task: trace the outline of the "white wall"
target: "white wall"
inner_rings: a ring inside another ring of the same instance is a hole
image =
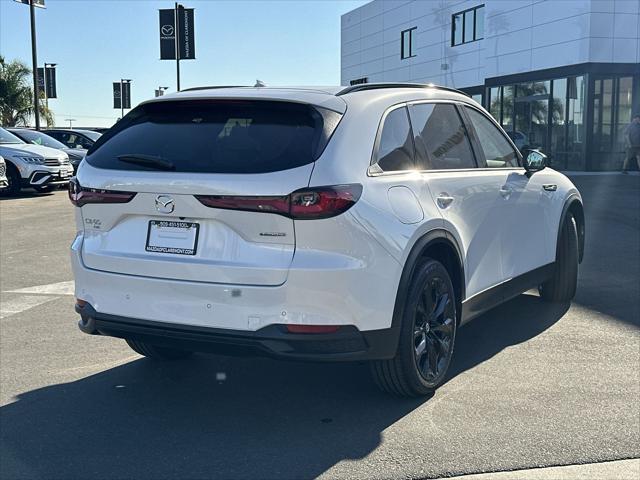
[[[342,68],[341,83],[347,85],[351,79],[368,77],[369,81],[407,81],[432,82],[461,88],[483,84],[485,78],[588,62],[640,63],[640,0],[375,0],[342,16],[341,54]],[[485,40],[451,47],[451,14],[485,3]],[[416,57],[400,60],[400,31],[416,26]]]

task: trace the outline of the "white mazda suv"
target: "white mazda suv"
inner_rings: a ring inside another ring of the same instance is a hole
[[[262,354],[297,360],[338,361],[370,361],[374,379],[385,390],[400,395],[426,395],[445,381],[459,326],[491,308],[531,288],[539,287],[542,299],[567,303],[574,295],[584,242],[584,216],[580,193],[564,175],[546,167],[546,157],[535,149],[522,155],[489,113],[467,96],[453,89],[419,84],[366,84],[343,88],[197,88],[141,103],[95,143],[70,184],[70,199],[76,207],[77,235],[71,248],[79,326],[83,332],[123,338],[139,354],[158,359],[180,359],[197,350],[234,354]]]

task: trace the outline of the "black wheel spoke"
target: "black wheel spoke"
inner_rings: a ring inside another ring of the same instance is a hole
[[[429,366],[428,370],[430,375],[434,377],[437,376],[438,370],[438,359],[439,355],[438,354],[436,344],[430,337],[428,340],[428,366]]]
[[[438,299],[433,315],[434,319],[438,319],[443,316],[446,310],[449,305],[450,301],[448,293],[443,293]]]
[[[454,327],[452,318],[446,317],[443,323],[435,323],[430,326],[430,330],[433,332],[440,333],[448,337],[453,333],[453,327]]]

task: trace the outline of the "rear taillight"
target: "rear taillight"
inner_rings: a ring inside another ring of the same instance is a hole
[[[72,204],[78,207],[81,207],[86,204],[95,204],[126,203],[132,200],[136,194],[135,192],[126,192],[88,188],[82,187],[77,180],[74,178],[70,180],[68,190],[69,198]]]
[[[287,324],[286,329],[289,333],[306,334],[324,334],[333,333],[337,332],[340,328],[340,326],[334,325],[307,325],[291,324]]]
[[[296,191],[287,196],[230,196],[208,195],[196,195],[196,197],[203,205],[214,208],[248,211],[280,214],[297,220],[330,218],[345,212],[357,202],[362,192],[362,186],[358,184],[341,185],[307,188]]]

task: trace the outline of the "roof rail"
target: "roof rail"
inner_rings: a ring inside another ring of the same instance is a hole
[[[341,96],[350,93],[369,90],[392,88],[430,88],[448,91],[465,95],[466,96],[471,96],[460,90],[454,88],[436,85],[431,83],[427,84],[413,83],[404,83],[382,82],[377,83],[369,83],[353,85],[345,88],[338,92],[335,96]]]
[[[236,88],[245,88],[248,86],[244,85],[218,85],[214,86],[205,86],[193,87],[180,90],[180,92],[191,91],[205,90],[212,89]]]

